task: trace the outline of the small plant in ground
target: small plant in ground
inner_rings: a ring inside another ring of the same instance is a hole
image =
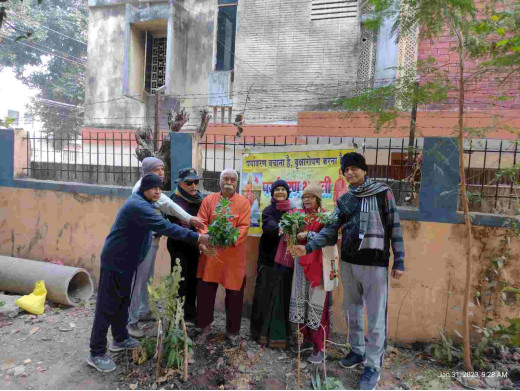
[[[132,350],[132,356],[135,363],[139,365],[145,362],[149,358],[153,357],[156,351],[157,339],[154,337],[148,337],[141,341],[141,346],[137,349]]]
[[[322,383],[322,381],[319,374],[317,374],[315,378],[313,377],[311,378],[312,384],[314,390],[344,390],[345,388],[343,384],[340,379],[337,379],[333,377],[327,377]]]
[[[0,301],[0,307],[4,306],[6,304],[5,301]]]
[[[179,259],[176,259],[176,263],[170,275],[162,277],[158,284],[154,285],[151,279],[148,289],[150,300],[150,308],[158,324],[158,334],[156,348],[156,356],[157,360],[156,371],[156,378],[160,379],[162,375],[162,362],[163,352],[166,353],[167,362],[166,364],[168,368],[181,369],[184,362],[185,378],[187,378],[187,366],[185,362],[189,348],[189,340],[185,331],[180,329],[179,326],[183,322],[184,309],[184,297],[180,298],[178,292],[181,279],[181,268]],[[187,344],[184,357],[177,355],[171,351],[177,352],[177,346],[182,340],[182,344]],[[183,334],[183,338],[178,338],[179,334]]]
[[[169,332],[164,341],[165,345],[165,355],[167,359],[167,367],[175,369],[182,369],[184,362],[184,358],[183,356],[184,352],[185,336],[182,330],[177,328]],[[188,336],[188,354],[193,354],[193,341]]]
[[[494,356],[498,356],[507,353],[510,347],[520,347],[520,318],[505,318],[509,325],[498,324],[492,327],[483,327],[473,326],[482,337],[479,343],[471,348],[471,359],[476,368],[480,370],[488,370],[491,368],[489,359]],[[444,364],[451,366],[456,365],[462,358],[462,349],[455,345],[452,339],[440,331],[441,341],[433,345],[433,354],[435,359]],[[454,332],[460,337],[460,333]]]
[[[433,354],[434,358],[440,362],[451,366],[452,365],[460,360],[463,356],[462,349],[456,347],[452,339],[441,331],[439,333],[442,341],[433,344]]]
[[[208,228],[208,234],[210,238],[210,243],[213,245],[223,247],[230,247],[234,245],[238,239],[239,235],[239,230],[231,224],[229,219],[233,217],[230,207],[230,200],[223,198],[217,205],[214,213],[215,219]]]

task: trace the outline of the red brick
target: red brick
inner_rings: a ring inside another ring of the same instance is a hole
[[[443,36],[438,38],[439,42],[455,42],[456,40],[456,38],[451,36]]]
[[[448,55],[439,55],[434,58],[436,59],[438,63],[447,62],[451,61],[450,60],[450,56]]]
[[[438,48],[449,48],[453,45],[452,44],[451,42],[439,42],[435,44],[435,47]]]
[[[437,49],[437,54],[442,55],[449,55],[451,53],[449,49],[445,48],[441,48]]]

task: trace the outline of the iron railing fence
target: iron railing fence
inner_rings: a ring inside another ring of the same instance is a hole
[[[464,163],[467,182],[467,189],[470,205],[470,211],[511,215],[515,213],[515,209],[520,208],[520,150],[518,146],[518,141],[491,139],[472,139],[464,141]],[[460,187],[459,189],[459,210],[462,210],[462,203],[460,199]]]
[[[202,165],[205,191],[218,191],[220,171],[228,167],[239,170],[244,149],[278,146],[309,145],[351,145],[364,152],[369,168],[369,176],[386,183],[393,189],[399,206],[417,206],[420,182],[423,138],[415,139],[414,148],[408,149],[408,138],[377,138],[302,136],[243,136],[207,135],[199,141],[199,150],[202,154]],[[23,175],[36,179],[124,186],[131,186],[139,179],[141,165],[135,154],[136,140],[133,132],[121,132],[91,133],[87,132],[78,137],[54,137],[28,133],[26,138],[27,144],[27,166],[23,168]],[[512,214],[520,205],[520,176],[519,172],[520,152],[517,141],[488,139],[465,140],[464,151],[464,161],[470,199],[470,210],[487,213]],[[159,140],[160,146],[166,134],[162,133]],[[500,175],[505,169],[510,175]]]
[[[340,145],[345,144],[347,148],[351,145],[364,152],[369,169],[368,174],[371,178],[383,181],[389,185],[394,192],[398,205],[417,206],[420,181],[420,155],[423,144],[423,138],[416,139],[413,148],[408,149],[408,138],[368,138],[346,137],[298,136],[246,136],[206,135],[199,143],[199,147],[202,151],[202,163],[205,191],[219,191],[219,176],[221,171],[226,168],[232,168],[239,171],[243,151],[248,148],[261,148],[302,145]]]
[[[88,132],[76,137],[55,137],[28,133],[26,138],[27,144],[27,166],[23,168],[23,175],[35,179],[107,185],[133,186],[140,177],[141,163],[135,154],[137,143],[133,132],[120,132],[92,133]],[[160,134],[159,146],[161,145],[165,135]]]

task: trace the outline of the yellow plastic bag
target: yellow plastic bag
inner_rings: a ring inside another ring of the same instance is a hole
[[[46,297],[47,292],[44,281],[43,280],[35,282],[35,287],[32,293],[28,295],[25,295],[16,300],[15,304],[24,310],[28,312],[36,315],[40,315],[44,313],[44,308]]]

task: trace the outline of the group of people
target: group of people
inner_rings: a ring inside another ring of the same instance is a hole
[[[386,345],[389,276],[398,279],[404,274],[404,247],[399,219],[392,191],[385,185],[371,180],[367,175],[368,168],[363,155],[350,153],[342,157],[341,170],[349,184],[349,191],[338,198],[335,221],[324,226],[319,216],[323,214],[321,186],[309,184],[302,192],[302,208],[296,208],[291,202],[290,189],[286,181],[279,179],[271,185],[271,203],[262,212],[262,225],[255,290],[251,315],[251,336],[261,344],[273,348],[289,348],[295,352],[313,351],[308,360],[316,365],[326,360],[326,345],[332,326],[332,291],[339,285],[340,269],[344,295],[344,307],[349,329],[350,353],[338,362],[345,368],[366,365],[359,384],[360,389],[374,389],[378,382]],[[237,193],[238,173],[231,169],[224,170],[220,177],[220,191],[204,197],[198,190],[200,178],[194,168],[179,170],[176,188],[169,197],[162,193],[164,162],[150,156],[142,161],[143,176],[135,186],[133,193],[120,209],[102,250],[101,269],[94,322],[91,337],[88,364],[103,372],[115,369],[115,363],[106,353],[108,327],[112,328],[113,339],[109,346],[110,351],[133,349],[141,345],[137,339],[145,335],[137,323],[151,318],[147,293],[147,283],[152,275],[160,236],[166,236],[173,267],[176,259],[180,260],[183,279],[178,294],[185,297],[185,320],[194,322],[201,331],[197,339],[198,344],[204,344],[212,330],[215,301],[218,285],[225,287],[226,337],[230,344],[236,346],[239,342],[246,274],[246,240],[251,218],[250,201]],[[230,200],[231,216],[230,221],[239,231],[238,239],[232,247],[212,247],[206,229],[214,221],[216,208],[222,198]],[[282,215],[293,212],[305,213],[305,227],[297,236],[298,243],[289,245],[279,226]],[[337,251],[338,231],[342,231],[341,254]],[[364,307],[367,311],[368,333],[364,333]],[[395,257],[389,273],[390,246]]]

